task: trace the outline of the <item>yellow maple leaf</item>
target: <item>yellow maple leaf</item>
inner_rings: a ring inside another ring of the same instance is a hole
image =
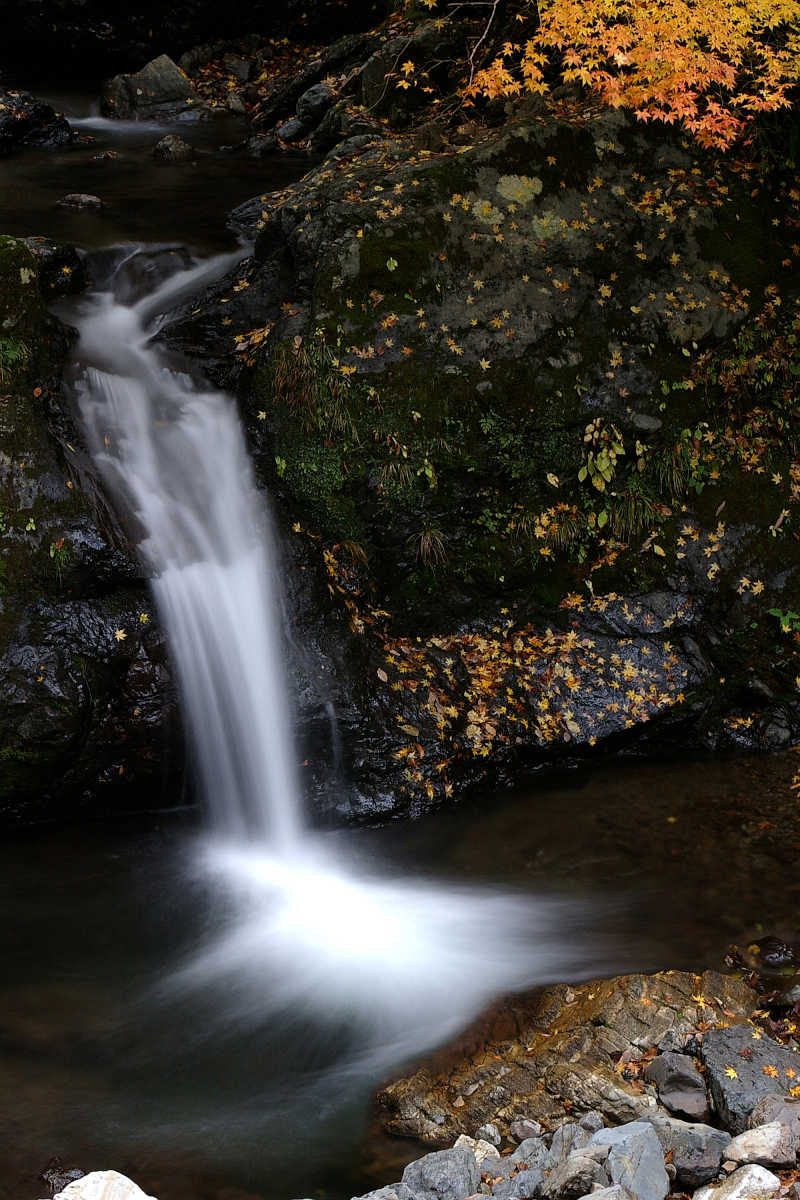
[[[724,1070],[725,1075],[729,1078],[733,1079],[738,1078],[738,1072],[731,1065],[727,1065]]]

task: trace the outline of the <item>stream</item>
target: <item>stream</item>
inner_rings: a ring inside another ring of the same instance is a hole
[[[561,980],[639,969],[718,966],[728,944],[790,925],[798,903],[798,885],[769,889],[769,879],[790,878],[797,856],[789,757],[744,762],[630,763],[531,778],[512,793],[477,795],[461,807],[406,827],[324,833],[310,829],[297,779],[283,664],[290,651],[279,622],[280,554],[251,474],[233,400],[192,375],[150,340],[164,311],[231,265],[240,253],[223,231],[223,212],[260,189],[279,187],[298,167],[287,160],[254,163],[213,143],[226,131],[203,131],[206,153],[197,166],[157,167],[147,149],[169,128],[119,126],[94,118],[84,105],[72,110],[97,143],[13,160],[0,187],[4,232],[46,235],[103,251],[93,292],[58,310],[81,331],[71,370],[75,400],[100,472],[139,545],[170,642],[208,813],[208,826],[186,811],[132,816],[124,823],[18,834],[0,848],[4,913],[0,949],[7,969],[0,987],[0,1078],[9,1103],[0,1140],[0,1198],[37,1200],[45,1188],[36,1178],[53,1154],[87,1171],[114,1166],[161,1200],[286,1200],[293,1196],[345,1197],[389,1181],[420,1148],[365,1136],[371,1093],[386,1075],[458,1034],[496,995]],[[179,237],[191,255],[153,286],[136,262]],[[110,206],[103,214],[62,214],[52,200],[77,189],[102,191]],[[107,149],[119,156],[94,162]]]

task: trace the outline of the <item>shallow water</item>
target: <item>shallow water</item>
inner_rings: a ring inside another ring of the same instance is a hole
[[[4,921],[0,933],[0,956],[6,968],[0,986],[0,1088],[14,1103],[7,1108],[0,1140],[0,1198],[37,1200],[45,1192],[34,1178],[53,1153],[86,1170],[112,1166],[129,1173],[161,1200],[236,1200],[235,1187],[269,1200],[307,1195],[348,1196],[398,1177],[397,1159],[420,1152],[413,1144],[398,1143],[391,1162],[380,1166],[385,1146],[364,1139],[370,1093],[387,1069],[387,1060],[359,1061],[359,1028],[339,1012],[294,1021],[269,1006],[281,979],[253,977],[237,991],[224,973],[197,990],[162,986],[225,926],[235,901],[216,873],[200,868],[206,844],[187,816],[175,815],[149,829],[95,826],[22,835],[0,847]],[[346,855],[390,886],[411,874],[426,885],[446,880],[524,889],[555,905],[547,938],[565,979],[664,967],[716,967],[729,943],[772,931],[791,931],[800,907],[798,806],[789,786],[796,756],[782,758],[607,766],[535,779],[515,793],[485,796],[409,827],[316,835],[339,856]],[[241,1005],[261,989],[264,1018],[241,1020]],[[483,971],[487,931],[475,929],[475,972]],[[565,910],[582,915],[583,928],[557,924]],[[319,897],[321,927],[330,920]]]
[[[244,120],[227,115],[189,123],[115,122],[96,116],[96,102],[81,92],[49,93],[39,90],[37,94],[69,119],[82,139],[73,145],[53,150],[30,149],[2,160],[0,168],[0,225],[4,233],[20,236],[43,236],[93,249],[138,240],[175,241],[209,250],[231,246],[232,238],[225,230],[225,215],[238,204],[264,190],[282,187],[304,173],[312,161],[308,153],[290,152],[256,160],[237,148],[247,133]],[[166,133],[176,133],[199,152],[195,162],[173,164],[159,163],[153,159],[152,148]],[[104,210],[84,212],[56,207],[56,202],[68,193],[95,193],[105,202]]]

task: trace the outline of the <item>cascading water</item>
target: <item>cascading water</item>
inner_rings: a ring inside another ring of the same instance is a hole
[[[576,931],[577,907],[521,895],[386,878],[383,868],[358,866],[303,823],[286,693],[275,550],[266,511],[253,481],[233,400],[191,379],[150,339],[160,314],[225,270],[236,256],[182,269],[140,299],[130,295],[129,273],[142,251],[138,248],[121,255],[104,289],[87,298],[77,320],[76,393],[96,461],[151,570],[153,591],[168,635],[200,778],[214,826],[202,857],[221,893],[219,926],[164,986],[162,1000],[193,994],[208,1000],[204,1028],[256,1029],[268,1020],[301,1021],[323,1033],[334,1025],[342,1053],[336,1069],[369,1077],[457,1032],[492,996],[591,966]]]

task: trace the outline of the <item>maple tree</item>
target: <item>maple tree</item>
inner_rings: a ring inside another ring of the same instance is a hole
[[[554,68],[564,82],[578,82],[592,89],[608,105],[633,109],[639,119],[681,124],[705,146],[726,149],[743,134],[755,114],[774,111],[790,104],[790,92],[800,78],[800,2],[795,0],[540,0],[538,29],[524,44],[506,42],[499,56],[471,79],[468,95],[490,97],[547,92]]]

